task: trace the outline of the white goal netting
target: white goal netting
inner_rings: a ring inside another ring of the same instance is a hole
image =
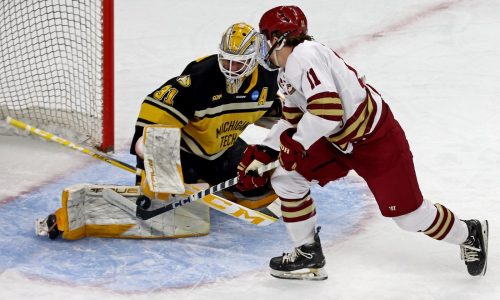
[[[15,1],[1,1],[0,6],[0,120],[8,116],[20,119],[42,128],[62,128],[61,132],[70,131],[81,137],[80,141],[99,147],[103,144],[104,121],[106,117],[104,113],[103,46],[103,0],[53,0],[39,1],[17,0]]]

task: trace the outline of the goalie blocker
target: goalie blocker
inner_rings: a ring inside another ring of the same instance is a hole
[[[181,134],[180,129],[166,125],[151,125],[144,128],[142,143],[138,142],[141,154],[144,160],[144,171],[141,172],[141,188],[144,195],[151,199],[167,200],[170,194],[183,194],[185,191],[180,156],[180,144]]]

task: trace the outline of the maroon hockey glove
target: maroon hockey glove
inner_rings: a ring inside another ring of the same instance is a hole
[[[264,174],[260,177],[255,170],[246,171],[249,166],[258,168],[259,166],[267,164],[275,160],[278,156],[278,152],[265,146],[259,145],[248,145],[246,150],[244,152],[241,160],[238,166],[238,175],[239,181],[236,187],[239,190],[244,192],[256,189],[265,186],[269,180],[269,175]]]
[[[279,160],[281,165],[285,170],[290,171],[297,169],[297,165],[304,156],[306,152],[302,145],[298,142],[292,139],[293,134],[295,134],[296,130],[295,128],[291,128],[284,131],[280,136],[280,143],[281,141]]]

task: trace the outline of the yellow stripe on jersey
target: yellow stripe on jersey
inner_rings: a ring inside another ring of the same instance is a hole
[[[369,130],[368,125],[372,116],[374,109],[373,101],[368,94],[364,109],[357,115],[355,114],[346,122],[347,126],[340,132],[327,138],[330,142],[335,143],[342,149],[346,149],[347,146],[350,141],[361,137],[366,134]],[[354,131],[356,133],[353,135]]]
[[[309,112],[317,116],[323,117],[326,116],[331,116],[342,117],[344,113],[344,110],[342,109],[310,109]]]
[[[344,113],[341,100],[337,93],[331,92],[327,92],[323,93],[320,93],[313,96],[308,99],[307,110],[314,115],[318,116],[325,119],[333,121],[340,121]]]
[[[144,101],[141,106],[141,109],[139,115],[139,119],[147,121],[152,123],[150,124],[168,124],[176,127],[181,128],[186,124],[188,120],[179,112],[172,107],[166,105],[160,102],[150,98],[151,101]]]
[[[189,123],[183,128],[183,134],[182,139],[192,152],[199,156],[209,159],[213,159],[210,157],[232,146],[238,137],[249,124],[253,123],[260,118],[266,113],[266,109],[260,109],[254,106],[254,109],[248,109],[238,113],[233,111],[230,113],[219,113],[212,115],[207,114],[207,109],[203,114],[203,118]],[[231,107],[235,108],[234,104],[225,105],[226,108]],[[271,105],[271,102],[267,102],[266,105]],[[200,113],[196,111],[195,115]],[[243,104],[247,105],[247,103],[239,103]]]
[[[248,87],[245,91],[244,93],[246,94],[250,92],[255,86],[257,84],[258,78],[258,74],[259,70],[260,69],[256,68],[255,69],[252,73],[251,81],[250,82]]]
[[[341,101],[340,98],[337,98],[327,97],[325,98],[320,98],[309,101],[308,100],[308,105],[321,104],[321,105],[330,104],[337,104],[341,105]]]
[[[294,113],[283,111],[283,114],[286,120],[290,120],[297,119],[301,118],[303,116],[303,112],[298,112]]]
[[[194,139],[184,132],[183,131],[181,138],[182,138],[181,149],[184,151],[193,153],[198,156],[208,160],[214,160],[218,158],[223,154],[224,154],[224,151],[212,154],[207,154],[207,151],[204,150],[203,147],[198,144]],[[187,147],[187,148],[183,146],[184,143]]]
[[[369,98],[367,106],[368,106],[367,109],[368,110],[367,115],[364,120],[359,127],[357,132],[353,139],[356,139],[362,136],[368,132],[367,127],[370,121],[370,116],[371,116],[374,109],[374,107],[373,102],[371,98]]]
[[[200,62],[209,57],[213,55],[206,55],[208,56],[204,56],[199,58],[194,61],[196,62]]]
[[[261,111],[266,110],[272,106],[272,102],[265,102],[261,105],[257,102],[243,102],[239,103],[235,103],[225,104],[214,107],[209,108],[202,110],[195,111],[194,116],[200,118],[221,113],[225,114],[239,111],[248,113],[252,113],[257,110]]]
[[[295,127],[297,127],[297,123],[299,122],[302,117],[304,113],[298,108],[296,107],[292,107],[284,106],[282,112],[282,117]]]

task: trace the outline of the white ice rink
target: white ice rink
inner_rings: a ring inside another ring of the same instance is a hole
[[[461,218],[487,218],[490,224],[488,272],[485,277],[475,278],[469,276],[459,256],[458,246],[438,242],[420,234],[404,232],[390,220],[382,217],[371,195],[356,195],[332,186],[333,193],[319,201],[324,208],[334,202],[348,204],[351,199],[356,210],[342,207],[342,211],[356,216],[347,226],[343,218],[320,206],[318,212],[325,234],[324,247],[330,279],[320,282],[288,281],[271,278],[266,267],[269,257],[290,250],[290,245],[261,245],[250,249],[244,248],[254,239],[259,239],[259,230],[236,221],[220,222],[228,219],[216,214],[212,233],[204,239],[177,241],[175,250],[185,246],[185,252],[193,259],[190,249],[201,253],[195,259],[206,260],[199,244],[214,241],[228,241],[228,247],[213,267],[209,280],[180,277],[183,265],[193,269],[193,276],[198,275],[194,263],[180,256],[177,271],[160,272],[149,262],[135,272],[123,250],[132,252],[147,249],[152,256],[176,256],[168,250],[170,241],[113,241],[109,240],[69,242],[41,240],[33,234],[33,220],[58,208],[58,189],[83,178],[102,163],[60,146],[30,137],[0,137],[0,217],[0,241],[0,299],[149,299],[214,299],[231,300],[284,299],[288,300],[323,299],[500,299],[500,227],[497,219],[500,213],[500,89],[500,0],[395,0],[307,1],[293,2],[303,9],[309,20],[309,33],[336,51],[380,92],[405,130],[411,146],[421,189],[425,197],[445,205]],[[218,0],[213,1],[115,0],[116,94],[115,114],[116,154],[122,159],[132,161],[127,153],[140,103],[144,96],[181,71],[193,59],[216,52],[221,33],[232,23],[243,21],[256,25],[262,13],[273,6],[292,2],[256,0],[252,1]],[[85,257],[71,254],[75,250],[102,258],[104,266],[113,261],[103,275],[100,269],[87,267]],[[35,275],[29,271],[58,269],[58,264],[73,268],[67,277]],[[354,173],[345,180],[361,193],[366,193],[366,187]],[[279,235],[286,241],[283,224],[274,224],[262,234]],[[257,142],[264,132],[252,127],[244,135],[249,142]],[[245,250],[266,253],[249,257],[257,262],[257,268],[246,265]],[[59,258],[36,252],[43,246],[46,252],[53,244]],[[46,194],[32,207],[26,199]],[[141,286],[141,280],[150,277],[142,288],[128,290],[125,285]],[[107,182],[113,179],[104,172],[98,181]],[[238,233],[247,236],[239,245]],[[335,225],[347,227],[335,233]],[[79,277],[89,277],[83,284]]]

